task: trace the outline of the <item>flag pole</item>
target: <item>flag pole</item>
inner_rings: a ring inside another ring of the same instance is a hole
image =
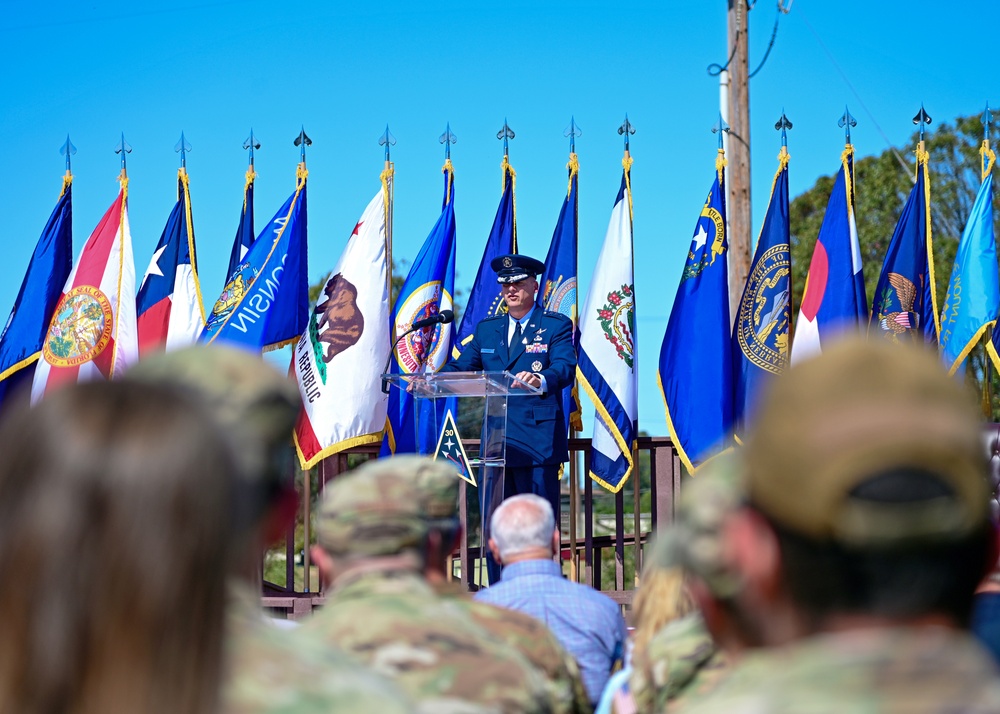
[[[987,101],[981,120],[984,130],[984,137],[980,151],[981,159],[981,181],[984,181],[992,170],[995,159],[995,155],[990,146],[990,135],[992,115]],[[982,391],[982,409],[984,416],[987,420],[992,419],[992,362],[987,353],[987,357],[984,361],[984,375]],[[985,351],[987,345],[992,342],[993,330],[992,326],[988,324],[982,338],[982,343]]]
[[[303,591],[307,593],[311,591],[311,557],[310,550],[311,530],[310,526],[311,514],[311,470],[303,470]],[[311,145],[312,141],[301,126],[299,134],[293,142],[294,146],[300,147],[300,162],[297,169],[297,181],[304,181],[307,175],[306,164],[306,147]],[[285,584],[287,588],[294,592],[294,582]],[[251,172],[252,170],[252,147],[251,149]],[[251,145],[253,136],[251,131]]]
[[[570,479],[570,496],[571,510],[569,516],[569,531],[571,552],[570,567],[570,577],[575,582],[579,582],[578,526],[579,504],[579,470],[578,457],[575,453],[570,461],[569,475]],[[567,200],[572,192],[572,184],[575,174],[578,186],[578,171],[579,163],[575,148],[575,138],[582,135],[582,131],[575,124],[575,117],[571,115],[571,123],[563,134],[569,137],[570,145],[569,161],[567,165],[568,177]],[[570,417],[570,438],[575,439],[579,437],[579,433]],[[575,321],[579,311],[577,293],[574,293],[573,314]],[[575,370],[571,394],[578,395],[578,384]],[[574,204],[574,225],[578,226],[577,206]],[[574,264],[573,269],[576,276],[578,266]],[[572,403],[576,404],[575,396]]]
[[[392,284],[393,261],[392,256],[393,211],[394,203],[394,166],[390,156],[390,147],[396,144],[396,140],[389,130],[387,123],[385,131],[378,141],[379,145],[384,147],[384,167],[380,177],[384,189],[385,211],[385,245],[387,266],[386,287],[389,298],[389,313],[391,316],[393,307]],[[394,339],[394,334],[390,334],[390,338]]]
[[[635,586],[639,585],[642,557],[640,530],[641,526],[640,499],[641,473],[638,456],[638,444],[636,440],[630,445],[633,473],[633,503],[634,567],[633,579]],[[624,152],[622,163],[626,185],[626,195],[628,203],[630,227],[630,239],[634,247],[633,226],[633,211],[630,178],[630,171],[633,161],[630,154],[630,136],[635,134],[635,127],[630,122],[626,113],[624,121],[618,129],[618,133],[624,137]],[[632,268],[631,272],[634,281],[635,270],[634,249],[631,251]],[[635,419],[638,423],[638,413]],[[624,533],[619,535],[624,538]]]
[[[68,133],[64,144],[60,149],[60,154],[65,156],[65,160],[66,172],[63,178],[63,186],[60,195],[60,199],[64,194],[67,188],[72,183],[71,160],[71,156],[78,152],[76,148],[71,142]]]

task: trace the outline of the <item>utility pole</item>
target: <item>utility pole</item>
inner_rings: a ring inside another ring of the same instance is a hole
[[[746,0],[727,0],[728,12],[728,54],[732,57],[729,64],[728,117],[724,117],[730,126],[727,150],[727,214],[729,229],[729,270],[730,310],[734,319],[746,281],[751,261],[751,238],[750,137],[748,75],[748,5]]]

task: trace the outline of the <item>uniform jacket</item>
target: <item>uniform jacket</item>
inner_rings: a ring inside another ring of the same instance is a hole
[[[531,395],[511,397],[508,402],[506,465],[510,467],[559,464],[568,460],[567,437],[562,407],[561,390],[572,382],[575,374],[576,360],[572,339],[572,322],[564,315],[535,307],[522,333],[521,343],[511,346],[507,344],[509,319],[506,314],[485,319],[478,324],[470,341],[459,358],[446,364],[441,371],[509,371],[512,375],[525,370],[542,375],[546,382],[546,392],[540,396]]]

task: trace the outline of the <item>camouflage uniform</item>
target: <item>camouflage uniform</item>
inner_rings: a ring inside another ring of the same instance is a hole
[[[323,609],[301,627],[304,633],[347,651],[394,680],[417,702],[421,711],[442,713],[553,712],[557,710],[546,682],[523,657],[478,624],[458,601],[438,596],[424,578],[422,552],[429,527],[416,481],[426,470],[445,470],[457,479],[452,467],[421,457],[397,457],[371,462],[327,485],[318,525],[318,541],[339,568]]]
[[[820,357],[800,363],[775,380],[762,401],[740,457],[748,499],[767,520],[805,542],[838,545],[845,559],[878,553],[883,562],[928,548],[985,540],[989,519],[985,456],[980,442],[978,410],[961,382],[948,376],[934,353],[900,345],[847,340],[826,349]],[[714,693],[686,711],[708,714],[879,713],[935,714],[1000,712],[1000,680],[989,656],[961,628],[928,623],[948,621],[948,613],[927,608],[896,621],[880,610],[816,614],[802,609],[804,618],[844,615],[837,628],[820,629],[787,645],[756,650],[746,655]],[[923,486],[930,477],[938,487],[923,496],[918,488],[902,498],[902,478]],[[895,479],[895,491],[867,490],[885,483],[883,474]],[[809,577],[801,561],[796,572],[782,574],[785,579]],[[864,625],[851,627],[851,615]]]
[[[223,714],[329,714],[362,712],[397,713],[414,712],[415,708],[396,685],[343,653],[294,631],[283,630],[268,623],[256,602],[255,593],[242,592],[235,597],[228,615],[229,634],[225,645],[229,671],[222,692]]]

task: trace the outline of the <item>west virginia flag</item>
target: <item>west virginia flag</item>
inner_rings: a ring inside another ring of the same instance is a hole
[[[842,166],[834,185],[812,257],[792,346],[791,360],[793,364],[822,351],[822,346],[846,332],[856,333],[864,329],[868,319],[868,312],[860,250],[854,212],[854,200],[853,147],[848,143],[841,157]]]
[[[178,173],[178,199],[169,216],[151,260],[137,297],[137,325],[140,356],[164,349],[173,349],[194,343],[205,326],[205,317],[198,275],[188,174],[182,167]]]
[[[441,213],[413,263],[396,300],[392,317],[393,335],[404,335],[414,322],[453,308],[454,270],[456,247],[456,232],[454,206],[454,173],[450,160],[444,166],[444,195]],[[437,324],[413,331],[398,342],[390,368],[392,374],[411,374],[423,371],[436,372],[446,363],[452,346],[453,324]],[[416,440],[415,413],[416,401],[410,394],[393,388],[389,394],[388,415],[382,453],[427,453],[438,434],[422,435],[431,440],[422,450]],[[446,400],[435,400],[436,406],[425,401],[420,403],[422,409],[444,408]]]
[[[327,456],[352,446],[381,442],[386,416],[386,396],[380,391],[382,363],[390,346],[386,251],[386,218],[389,199],[387,185],[383,184],[356,224],[344,251],[327,281],[310,318],[308,328],[294,348],[293,367],[304,405],[295,427],[294,440],[303,469],[308,469]]]
[[[294,192],[261,232],[213,306],[200,339],[208,344],[219,340],[252,350],[275,349],[298,339],[306,329],[309,319],[307,245],[306,169],[300,164],[297,173],[297,186]]]
[[[930,188],[927,152],[918,148],[916,181],[905,204],[888,247],[874,295],[871,318],[868,330],[869,338],[880,336],[891,341],[914,340],[937,345],[939,332],[938,315],[934,285],[934,268],[931,247],[930,204]]]
[[[960,242],[941,316],[940,348],[945,364],[952,374],[956,372],[989,325],[995,321],[1000,310],[1000,276],[997,269],[997,257],[993,218],[993,184],[992,169],[996,157],[985,144],[983,150],[984,162],[982,182]]]
[[[72,268],[72,176],[67,173],[59,199],[39,238],[13,307],[0,337],[0,406],[8,395],[31,383],[53,311],[62,295],[63,287]]]
[[[135,274],[127,207],[128,179],[122,176],[120,192],[86,243],[64,286],[63,292],[50,320],[32,384],[32,400],[37,401],[47,392],[65,383],[100,378],[109,379],[120,376],[137,358]]]
[[[506,312],[506,306],[502,299],[500,286],[490,265],[491,261],[498,256],[517,252],[514,200],[515,182],[516,174],[505,156],[502,164],[503,186],[502,196],[480,265],[463,314],[462,320],[452,345],[452,357],[458,358],[465,346],[472,338],[475,328],[483,319]]]
[[[783,146],[779,156],[779,166],[773,181],[770,200],[735,320],[732,337],[734,389],[734,430],[738,436],[744,432],[752,416],[758,398],[769,380],[783,371],[788,361],[789,335],[791,302],[788,179],[789,154]]]
[[[607,489],[618,493],[633,470],[633,453],[638,433],[635,297],[633,271],[632,218],[630,180],[631,159],[626,156],[621,186],[615,202],[607,232],[581,316],[578,332],[578,377],[594,404],[596,411],[591,462],[591,477]]]
[[[572,321],[575,335],[577,320],[577,266],[578,244],[578,179],[579,163],[577,157],[573,152],[567,165],[569,172],[567,195],[562,205],[549,249],[545,259],[545,269],[539,280],[540,289],[537,296],[537,303],[543,309],[564,314]],[[563,410],[566,420],[566,430],[572,428],[578,431],[582,429],[581,409],[576,388],[573,384],[562,390]]]
[[[682,461],[691,473],[707,459],[730,446],[733,421],[733,387],[730,342],[731,335],[728,282],[728,243],[726,229],[725,157],[720,148],[716,164],[716,177],[698,219],[661,347],[658,372],[658,381],[664,399],[668,429]]]

